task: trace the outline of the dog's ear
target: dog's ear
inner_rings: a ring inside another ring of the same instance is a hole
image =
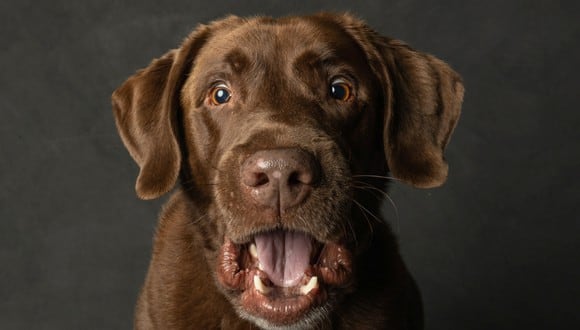
[[[393,176],[404,182],[423,188],[435,187],[444,183],[447,177],[448,165],[444,158],[444,150],[460,115],[464,90],[461,77],[444,62],[430,55],[416,51],[400,41],[382,37],[361,21],[349,15],[335,16],[347,32],[357,41],[368,57],[368,61],[382,85],[385,106],[383,139],[388,165]]]
[[[171,189],[177,180],[181,166],[181,153],[178,139],[179,131],[177,120],[177,115],[180,105],[180,92],[196,54],[205,42],[209,35],[210,28],[202,25],[187,38],[179,49],[170,51],[160,58],[153,60],[149,66],[139,71],[122,84],[112,95],[113,110],[118,130],[126,147],[131,155],[140,167],[140,171],[135,188],[138,196],[143,199],[150,199],[157,198]]]
[[[384,39],[383,43],[378,44],[388,76],[382,79],[383,87],[389,95],[385,111],[385,120],[383,136],[388,165],[394,176],[417,187],[426,188],[438,186],[445,182],[448,174],[448,165],[444,158],[444,150],[459,118],[464,90],[460,76],[442,61],[430,55],[417,52],[400,41]]]

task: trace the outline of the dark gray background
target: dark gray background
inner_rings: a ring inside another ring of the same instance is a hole
[[[1,1],[0,7],[0,329],[130,329],[133,307],[148,264],[153,230],[162,201],[146,202],[137,200],[133,190],[137,169],[117,136],[110,107],[110,93],[131,74],[179,43],[196,25],[231,13],[242,15],[307,13],[322,10],[349,10],[365,18],[378,32],[407,41],[410,45],[444,59],[463,75],[467,89],[462,118],[449,146],[450,178],[444,187],[431,190],[418,190],[396,184],[391,191],[399,213],[398,221],[388,203],[384,210],[400,233],[401,249],[423,292],[428,329],[580,329],[579,221],[580,118],[579,111],[580,6],[578,1],[375,1],[361,2],[325,1],[297,3],[286,1],[180,1],[170,5],[163,1],[147,0],[130,3],[99,1]]]

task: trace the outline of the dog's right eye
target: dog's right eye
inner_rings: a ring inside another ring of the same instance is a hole
[[[231,97],[231,93],[228,88],[225,84],[219,84],[211,89],[209,97],[211,105],[219,105],[227,103],[230,99]]]
[[[348,101],[351,97],[352,93],[352,89],[350,85],[344,79],[338,78],[333,81],[330,86],[330,90],[329,91],[332,98],[342,101]]]

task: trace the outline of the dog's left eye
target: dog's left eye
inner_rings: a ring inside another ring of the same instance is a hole
[[[341,101],[345,101],[349,100],[352,94],[352,87],[343,79],[339,78],[334,80],[333,80],[330,86],[330,94],[333,98]]]
[[[228,88],[225,84],[219,84],[211,89],[210,92],[209,99],[210,97],[210,103],[213,105],[219,105],[227,103],[230,99],[231,97],[231,93]]]

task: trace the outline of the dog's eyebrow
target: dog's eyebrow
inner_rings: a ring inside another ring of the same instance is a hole
[[[308,73],[314,70],[320,74],[322,72],[320,70],[328,65],[328,63],[332,63],[334,56],[331,52],[321,52],[310,49],[303,52],[298,56],[294,60],[292,64],[293,70],[301,77],[307,80],[310,84],[315,82],[311,79],[315,77]]]
[[[247,55],[243,53],[243,51],[239,48],[234,48],[226,54],[224,58],[225,62],[229,65],[233,72],[239,74],[246,70],[250,62],[250,61]]]
[[[343,74],[352,75],[354,70],[348,62],[334,50],[326,47],[314,50],[312,49],[305,51],[295,58],[292,64],[292,68],[296,74],[309,84],[316,84],[316,77],[322,78],[326,75],[331,73],[335,74],[339,73]],[[317,72],[317,74],[313,76],[312,72]]]
[[[316,49],[317,50],[310,49],[305,51],[298,56],[296,58],[294,62],[294,66],[305,64],[315,66],[320,66],[326,64],[335,63],[338,59],[336,53],[331,49],[326,48]]]

